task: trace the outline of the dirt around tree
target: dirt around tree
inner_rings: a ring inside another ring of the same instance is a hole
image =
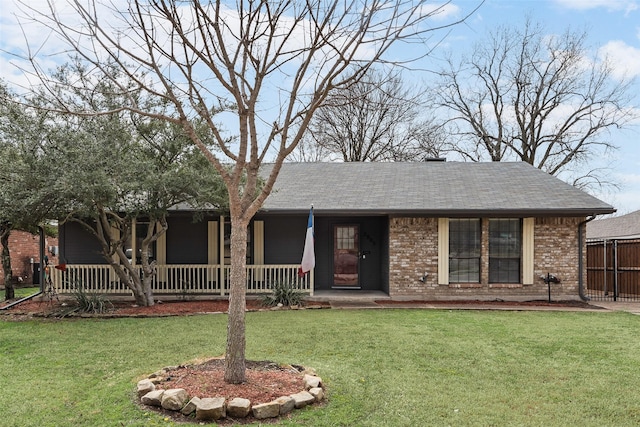
[[[189,396],[202,398],[213,397],[224,397],[228,402],[232,399],[238,397],[250,400],[252,405],[270,402],[284,396],[295,394],[305,389],[305,383],[303,378],[305,368],[298,365],[282,365],[269,361],[247,361],[247,382],[240,384],[229,384],[224,381],[224,358],[213,358],[200,362],[174,367],[166,368],[158,374],[163,380],[157,384],[157,389],[165,390],[179,388],[186,390]],[[165,416],[180,422],[195,422],[193,417],[183,415],[179,412],[167,411],[160,408],[141,405],[143,409],[161,413]],[[215,422],[220,425],[232,425],[249,423],[257,421],[251,416],[242,419],[226,418]],[[260,420],[262,422],[274,422],[278,419]]]

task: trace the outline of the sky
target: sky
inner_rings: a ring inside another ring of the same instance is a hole
[[[478,39],[482,39],[490,30],[500,25],[520,25],[528,15],[532,21],[541,23],[550,33],[560,33],[569,28],[576,30],[586,30],[588,34],[587,44],[595,52],[609,55],[617,73],[637,78],[633,88],[633,104],[628,107],[640,110],[640,0],[487,0],[474,12],[480,0],[453,0],[446,5],[441,15],[443,20],[468,16],[464,23],[436,35],[439,42],[432,53],[436,57],[446,50],[462,53],[468,51]],[[610,133],[611,142],[619,148],[607,161],[611,179],[619,185],[618,189],[607,187],[603,191],[589,190],[592,194],[615,207],[620,215],[640,209],[640,121],[629,128]],[[13,53],[23,54],[26,47],[25,38],[16,24],[14,0],[0,0],[0,77],[10,83],[26,85],[25,76],[16,65],[21,63]],[[53,43],[46,32],[28,34],[28,39],[36,45]],[[57,7],[63,9],[65,0],[53,0]],[[31,0],[29,4],[37,6],[44,0]],[[412,78],[405,74],[404,79]]]
[[[443,42],[452,52],[463,52],[479,38],[483,38],[490,29],[502,25],[518,25],[529,15],[534,22],[539,22],[551,33],[560,33],[569,28],[576,30],[585,30],[588,34],[587,46],[595,53],[609,55],[615,68],[614,72],[636,79],[632,89],[633,103],[630,107],[640,111],[640,0],[486,0],[463,24],[455,27]],[[590,193],[618,209],[617,215],[631,212],[640,209],[640,121],[623,130],[612,132],[610,136],[612,143],[619,148],[608,160],[610,178],[618,184],[619,188],[606,188],[602,191],[590,189]],[[465,0],[454,1],[449,13],[465,15],[475,6],[476,2]]]

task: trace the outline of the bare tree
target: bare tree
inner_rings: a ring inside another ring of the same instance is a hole
[[[330,152],[322,146],[316,143],[316,142],[308,131],[301,140],[296,147],[288,157],[288,161],[299,162],[324,162],[332,160],[332,153]]]
[[[385,62],[385,54],[391,46],[407,41],[424,42],[427,33],[455,24],[451,21],[439,26],[431,25],[433,16],[444,12],[444,5],[429,5],[426,0],[363,0],[355,2],[325,1],[242,1],[229,3],[204,1],[177,2],[167,0],[147,1],[129,0],[125,8],[118,9],[112,1],[68,0],[64,13],[58,11],[54,0],[48,0],[49,10],[37,10],[24,2],[25,13],[47,27],[88,64],[96,75],[108,78],[107,58],[138,84],[135,89],[163,99],[172,108],[161,114],[150,113],[137,105],[135,97],[115,109],[124,109],[180,125],[222,177],[228,190],[231,225],[231,281],[225,373],[226,382],[239,383],[245,381],[245,294],[247,225],[271,191],[282,164],[301,139],[314,113],[332,91],[358,81],[374,63]],[[44,86],[56,85],[33,56],[33,69]],[[203,141],[194,124],[195,119],[209,127],[213,141]],[[104,114],[112,111],[78,111],[67,105],[58,105],[59,109],[75,114]],[[260,180],[259,168],[266,159],[274,164],[269,175]],[[412,45],[410,60],[426,54]],[[231,131],[227,131],[213,120],[218,111],[220,119]],[[70,85],[68,91],[83,91],[82,87]],[[125,95],[132,89],[122,85],[121,92]]]
[[[624,126],[631,117],[629,97],[630,81],[614,79],[611,66],[605,58],[589,58],[585,43],[586,33],[567,31],[560,35],[547,35],[542,27],[527,21],[523,29],[503,27],[491,33],[487,39],[476,46],[471,56],[456,63],[449,59],[447,68],[440,73],[442,83],[433,93],[438,105],[449,112],[449,127],[453,149],[467,158],[475,161],[488,160],[494,161],[519,160],[527,162],[554,175],[558,175],[581,186],[597,183],[602,177],[596,170],[584,171],[590,159],[604,154],[615,147],[608,134],[609,129]]]
[[[442,140],[439,136],[437,126],[420,116],[423,111],[424,93],[414,87],[409,88],[404,82],[399,72],[370,69],[361,79],[329,95],[322,107],[318,109],[311,122],[306,140],[298,146],[297,155],[304,160],[315,159],[320,156],[331,159],[336,158],[346,162],[367,161],[420,161],[430,157],[437,157]]]

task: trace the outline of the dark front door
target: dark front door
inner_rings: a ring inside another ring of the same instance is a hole
[[[346,225],[334,225],[333,230],[333,286],[344,288],[360,288],[359,271],[359,257],[360,253],[359,240],[359,225],[348,224]]]

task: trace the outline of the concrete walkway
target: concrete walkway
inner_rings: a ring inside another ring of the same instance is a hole
[[[549,305],[531,305],[509,304],[509,302],[486,302],[478,301],[461,303],[451,302],[418,302],[414,301],[403,303],[399,301],[393,301],[386,293],[379,291],[353,291],[338,290],[334,291],[318,291],[311,297],[305,298],[309,301],[328,302],[333,309],[367,309],[400,308],[445,309],[468,310],[495,310],[518,311],[573,311],[578,312],[591,311],[595,312],[612,311],[625,311],[633,314],[640,315],[640,302],[622,302],[592,301],[586,306],[579,306],[561,305],[557,306]]]
[[[591,305],[604,308],[610,311],[625,311],[633,314],[640,315],[640,302],[634,302],[618,301],[614,302],[604,301],[596,301],[590,302],[590,306]]]

